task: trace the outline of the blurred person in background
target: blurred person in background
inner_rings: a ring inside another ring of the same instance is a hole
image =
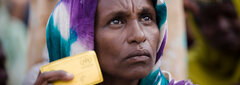
[[[59,0],[30,0],[29,3],[30,3],[29,20],[29,39],[28,44],[29,42],[28,51],[28,55],[27,53],[28,59],[28,70],[32,68],[35,65],[40,63],[44,61],[43,57],[44,51],[46,48],[46,25],[48,21],[49,16],[50,16],[53,9]]]
[[[194,42],[189,50],[189,60],[188,67],[189,67],[188,71],[189,78],[195,83],[202,85],[231,85],[240,84],[240,45],[240,29],[239,12],[240,0],[184,0],[184,4],[186,11],[186,15],[189,29],[192,35]]]
[[[49,16],[50,16],[52,11],[56,5],[59,0],[30,0],[29,3],[29,27],[29,38],[27,52],[27,74],[24,80],[24,85],[33,85],[37,77],[41,66],[42,66],[48,63],[49,62],[46,43],[46,25],[48,21]]]
[[[24,25],[24,21],[23,18],[17,17],[18,14],[20,16],[21,14],[25,15],[24,13],[26,12],[22,11],[18,11],[16,14],[15,12],[21,8],[16,5],[25,2],[27,2],[27,0],[0,0],[0,40],[2,44],[2,48],[5,55],[5,60],[6,69],[8,77],[7,85],[20,85],[24,82],[23,81],[26,71],[26,58],[27,38],[27,28],[25,23]],[[3,80],[5,80],[1,78],[1,82]],[[22,9],[27,9],[23,7]],[[13,7],[13,3],[15,4]],[[14,2],[17,1],[16,3]]]

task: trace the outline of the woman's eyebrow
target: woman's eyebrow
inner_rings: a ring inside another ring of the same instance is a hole
[[[140,15],[145,13],[149,13],[153,15],[154,13],[154,11],[149,8],[145,7],[143,8],[142,8],[140,12],[137,14]]]
[[[107,17],[112,17],[110,18],[117,16],[129,17],[130,15],[130,13],[125,11],[114,11],[116,12],[112,12],[107,15]]]

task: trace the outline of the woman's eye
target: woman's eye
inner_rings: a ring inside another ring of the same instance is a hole
[[[124,26],[125,23],[123,19],[119,18],[117,18],[110,20],[111,21],[107,24],[112,28],[122,28],[120,27]]]
[[[122,21],[118,19],[115,19],[110,22],[111,25],[118,24],[123,24],[123,22]]]
[[[152,15],[146,14],[142,16],[141,16],[140,20],[142,23],[148,25],[146,24],[151,24],[153,20],[151,16]]]
[[[151,18],[147,16],[144,16],[142,19],[142,21],[151,21]]]

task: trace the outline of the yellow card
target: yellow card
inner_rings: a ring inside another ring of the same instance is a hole
[[[66,82],[64,81],[59,81],[52,83],[55,85],[90,85],[97,84],[103,81],[103,79],[99,64],[97,58],[97,57],[94,51],[87,51],[89,52],[85,52],[78,55],[74,56],[67,57],[56,61],[54,61],[49,64],[42,67],[41,68],[41,72],[51,71],[58,70],[63,70],[70,73],[74,75],[74,79],[71,81]]]

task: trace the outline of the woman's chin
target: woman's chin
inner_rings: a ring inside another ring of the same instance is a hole
[[[137,79],[141,79],[145,77],[151,72],[152,68],[151,66],[146,67],[142,66],[139,66],[134,68],[128,69],[128,71],[123,72],[123,75],[121,75],[128,79],[132,80]]]

